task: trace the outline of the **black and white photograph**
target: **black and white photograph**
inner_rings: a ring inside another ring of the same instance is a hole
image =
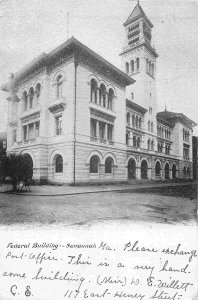
[[[100,0],[0,0],[0,223],[0,300],[23,299],[47,300],[78,299],[198,300],[197,274],[197,177],[198,129],[198,2],[187,0]]]

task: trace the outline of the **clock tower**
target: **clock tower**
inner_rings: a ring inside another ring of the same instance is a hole
[[[120,54],[122,58],[122,67],[125,72],[136,80],[134,84],[127,87],[126,94],[127,99],[131,100],[147,109],[148,111],[145,116],[145,123],[148,123],[148,121],[153,122],[154,126],[154,132],[156,132],[156,115],[157,111],[156,88],[155,82],[156,66],[156,59],[158,55],[155,50],[151,43],[152,39],[152,31],[153,25],[147,17],[143,10],[138,2],[130,15],[124,24],[125,30],[125,44],[122,53]]]

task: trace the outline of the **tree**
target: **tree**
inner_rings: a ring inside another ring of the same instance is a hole
[[[18,182],[27,180],[32,178],[32,165],[30,161],[28,159],[26,155],[19,154],[15,153],[10,153],[3,158],[1,162],[2,172],[4,177],[10,177],[11,179],[12,184],[13,188],[13,192],[17,190],[17,184]]]

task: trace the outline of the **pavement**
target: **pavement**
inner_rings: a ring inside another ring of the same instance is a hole
[[[47,185],[33,185],[30,187],[30,191],[21,191],[16,193],[17,195],[36,196],[52,196],[73,195],[86,194],[106,192],[119,191],[136,191],[149,188],[162,187],[190,185],[192,184],[192,182],[172,183],[174,182],[154,183],[152,181],[146,182],[139,182],[135,181],[134,183],[129,184],[121,184],[99,185],[91,185],[73,186],[61,185],[63,186]],[[3,184],[0,188],[0,193],[9,193],[12,189],[12,185],[8,184]]]

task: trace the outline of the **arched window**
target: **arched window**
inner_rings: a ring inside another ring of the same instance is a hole
[[[97,83],[95,79],[91,79],[91,102],[97,103]]]
[[[149,74],[151,74],[151,62],[149,62]]]
[[[151,143],[149,139],[147,143],[148,145],[148,149],[149,151],[151,147],[150,146]]]
[[[147,179],[148,177],[148,164],[146,160],[142,160],[141,165],[141,179]]]
[[[140,62],[139,64],[140,61],[139,58],[136,58],[136,70],[139,71],[140,66]]]
[[[176,166],[177,165],[173,164],[172,169],[172,178],[175,179],[176,178],[176,174],[177,170],[176,171]]]
[[[99,171],[99,157],[97,155],[93,155],[90,160],[90,173],[98,173]]]
[[[150,125],[150,121],[148,121],[148,130],[149,132],[151,128]]]
[[[143,118],[139,117],[139,128],[143,127],[142,126],[142,119]]]
[[[169,165],[167,162],[165,165],[165,179],[169,179]]]
[[[132,60],[131,63],[131,73],[135,72],[134,71],[134,60]]]
[[[63,159],[61,155],[57,155],[55,159],[55,173],[62,173],[63,171]]]
[[[111,110],[113,109],[113,103],[114,97],[114,93],[113,89],[109,89],[108,98],[108,109]]]
[[[135,179],[136,177],[136,161],[132,158],[130,158],[128,162],[128,179]]]
[[[106,88],[104,84],[102,84],[100,85],[99,98],[99,102],[101,103],[98,103],[104,107],[106,107]]]
[[[152,139],[151,144],[151,150],[154,151],[154,141]]]
[[[188,177],[190,177],[190,167],[187,167],[187,171],[186,172]]]
[[[129,145],[129,133],[126,133],[126,145]]]
[[[131,113],[127,112],[127,124],[130,125],[130,114]]]
[[[30,109],[33,108],[33,104],[34,94],[34,90],[32,86],[29,91],[29,107]]]
[[[152,133],[154,128],[153,127],[153,122],[151,122],[151,131]]]
[[[159,136],[161,136],[161,127],[159,127]]]
[[[22,155],[23,160],[26,167],[25,168],[24,173],[24,177],[27,179],[32,179],[33,175],[33,161],[31,156],[27,153],[26,153]]]
[[[157,161],[155,167],[155,176],[157,177],[161,177],[161,166],[159,161]]]
[[[138,121],[138,116],[136,116],[136,127],[138,127],[139,119]]]
[[[105,173],[109,173],[107,174],[113,173],[113,159],[110,157],[108,157],[105,161]]]
[[[134,134],[133,139],[133,147],[136,147],[136,136]]]
[[[127,61],[125,65],[126,69],[126,73],[129,74],[129,63]]]
[[[132,123],[134,127],[135,125],[135,115],[133,113],[132,118]]]
[[[24,91],[23,94],[23,110],[26,111],[28,107],[28,96],[26,91]]]
[[[63,83],[63,79],[62,75],[59,75],[57,78],[57,98],[58,98],[62,97],[62,93]]]
[[[41,85],[39,82],[36,86],[35,92],[36,96],[36,101],[37,103],[35,104],[39,104],[39,100],[41,92]]]

